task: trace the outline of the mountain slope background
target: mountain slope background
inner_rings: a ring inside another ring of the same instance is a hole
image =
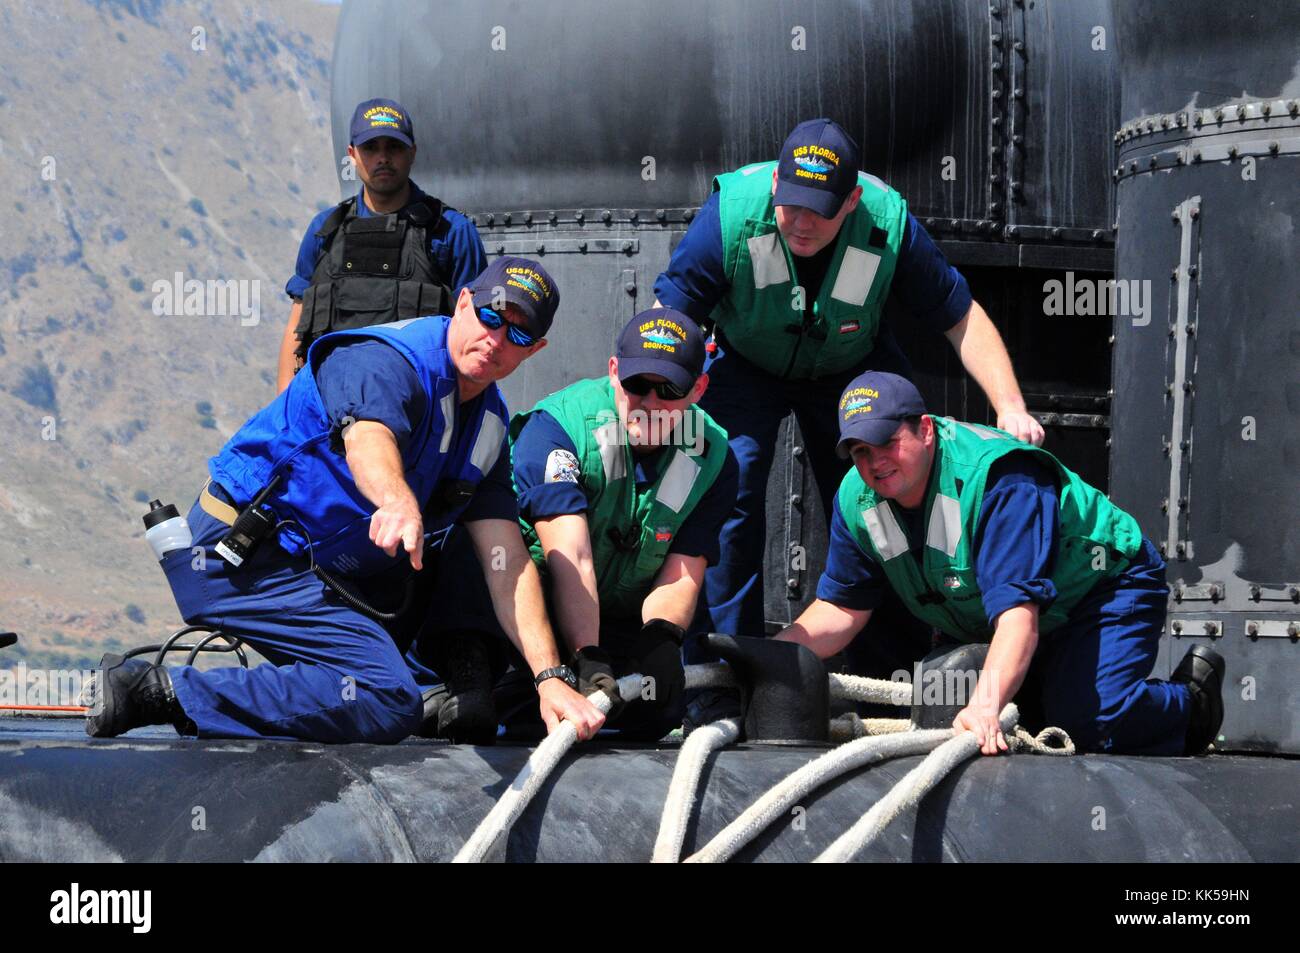
[[[339,162],[329,136],[329,72],[338,7],[313,0],[169,2],[165,0],[59,0],[53,4],[11,1],[0,7],[0,457],[0,628],[23,636],[0,660],[5,666],[92,667],[102,651],[159,641],[181,622],[163,574],[143,537],[142,516],[154,496],[187,512],[206,476],[206,461],[253,411],[274,397],[274,366],[290,303],[282,291],[311,215],[340,199]],[[155,315],[155,281],[173,282],[178,271],[186,279],[242,282],[246,294],[257,284],[258,315]]]

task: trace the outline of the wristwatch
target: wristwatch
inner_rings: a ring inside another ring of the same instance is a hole
[[[578,690],[578,680],[574,672],[566,665],[559,665],[542,671],[534,678],[534,687],[539,688],[542,682],[551,678],[558,678],[565,682],[571,689]]]

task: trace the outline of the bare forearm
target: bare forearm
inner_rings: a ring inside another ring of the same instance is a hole
[[[866,624],[871,615],[871,610],[852,610],[818,599],[811,604],[793,624],[775,637],[780,640],[797,642],[812,650],[818,657],[823,659],[831,657],[846,647]]]
[[[586,559],[573,560],[551,553],[547,558],[553,597],[552,602],[560,634],[567,646],[575,652],[584,647],[598,644],[600,612],[594,566],[588,553]]]
[[[469,523],[467,527],[483,570],[494,610],[503,631],[523,656],[533,675],[561,663],[546,613],[540,577],[524,544],[517,523],[505,520],[482,520]]]
[[[658,575],[654,586],[642,603],[642,622],[648,622],[655,619],[661,619],[672,623],[688,631],[693,620],[707,565],[703,557],[670,556]]]
[[[387,427],[372,421],[358,421],[346,429],[344,436],[346,460],[358,489],[378,509],[401,502],[419,508],[406,481],[399,449],[395,437]]]
[[[973,302],[966,317],[946,333],[967,371],[985,393],[996,414],[1025,411],[1025,403],[1015,376],[1006,347],[996,327],[978,302]]]
[[[277,365],[277,393],[284,390],[291,381],[297,369],[297,361],[296,352],[298,344],[298,338],[295,332],[301,316],[302,308],[301,302],[297,300],[292,307],[284,335],[281,342]]]
[[[987,697],[995,710],[999,710],[1014,697],[1024,680],[1038,643],[1038,607],[1030,602],[1008,609],[998,616],[993,637],[977,687],[977,697]]]

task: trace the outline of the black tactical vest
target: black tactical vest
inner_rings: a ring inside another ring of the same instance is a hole
[[[430,238],[447,230],[441,201],[425,194],[399,212],[358,217],[355,196],[337,205],[316,233],[323,241],[323,251],[302,300],[302,312],[296,332],[300,339],[297,354],[302,359],[313,340],[330,331],[356,329],[420,316],[449,314],[454,303],[449,279],[430,257]]]

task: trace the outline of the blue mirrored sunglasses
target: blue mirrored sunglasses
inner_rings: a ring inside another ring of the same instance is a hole
[[[531,347],[537,339],[516,324],[506,321],[504,317],[495,311],[487,307],[481,307],[475,310],[482,325],[494,331],[505,324],[507,328],[507,339],[512,343],[521,347]]]

